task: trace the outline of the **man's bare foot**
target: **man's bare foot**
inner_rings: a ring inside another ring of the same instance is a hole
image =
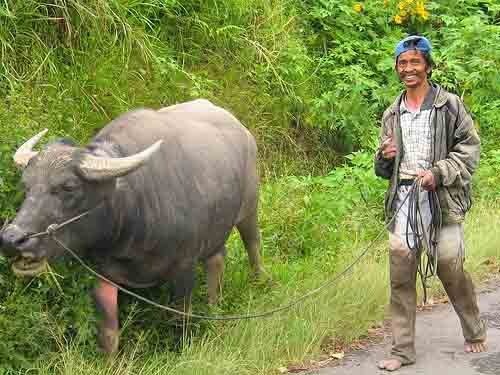
[[[465,342],[464,347],[465,352],[468,353],[477,353],[484,352],[487,350],[487,346],[485,341],[481,341],[483,342],[475,342],[473,343]]]
[[[403,364],[400,360],[393,358],[394,359],[389,359],[383,360],[378,363],[378,368],[383,370],[392,371],[390,372],[395,371],[401,368]]]

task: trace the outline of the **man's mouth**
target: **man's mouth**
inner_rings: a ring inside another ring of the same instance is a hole
[[[46,270],[47,264],[47,260],[45,257],[36,259],[34,257],[26,256],[17,256],[12,264],[12,269],[15,275],[19,277],[32,277],[37,275]]]

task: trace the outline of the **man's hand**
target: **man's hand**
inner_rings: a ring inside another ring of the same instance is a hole
[[[436,189],[436,182],[433,174],[431,171],[427,170],[428,171],[418,172],[418,177],[421,177],[421,185],[425,190],[430,191],[435,191]]]
[[[394,142],[392,137],[389,137],[382,143],[380,147],[380,151],[382,155],[383,158],[388,160],[392,159],[396,156],[397,152],[396,146]]]

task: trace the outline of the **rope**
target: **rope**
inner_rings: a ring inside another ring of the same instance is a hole
[[[270,316],[276,313],[289,309],[335,283],[354,268],[368,252],[395,220],[404,203],[409,200],[407,216],[406,241],[409,249],[415,252],[419,260],[422,249],[427,247],[427,264],[419,263],[417,270],[421,277],[424,293],[424,302],[427,302],[427,279],[436,274],[438,254],[437,242],[441,226],[441,212],[436,192],[429,192],[429,201],[431,209],[431,223],[428,234],[425,230],[420,204],[421,182],[420,177],[416,177],[409,190],[392,217],[378,234],[356,258],[356,259],[341,272],[331,279],[326,281],[318,287],[306,293],[287,304],[263,313],[229,316],[211,316],[193,313],[188,313],[160,304],[133,292],[107,278],[87,265],[85,261],[57,238],[56,233],[62,228],[86,216],[98,206],[72,218],[60,224],[50,224],[46,231],[30,235],[29,238],[47,235],[79,262],[85,269],[96,277],[102,279],[122,292],[158,308],[189,318],[193,318],[216,321],[245,320]],[[414,244],[409,241],[409,228],[414,234]]]
[[[296,305],[310,297],[318,293],[327,287],[333,284],[339,279],[349,272],[367,253],[370,247],[368,247],[345,269],[340,273],[317,288],[310,291],[297,298],[293,301],[280,307],[261,313],[243,315],[227,316],[211,316],[194,313],[188,313],[160,304],[133,292],[113,282],[88,266],[79,256],[66,246],[52,234],[52,239],[60,246],[67,251],[88,271],[95,276],[107,282],[121,291],[140,300],[156,307],[188,318],[192,318],[215,321],[246,320],[267,317],[279,312],[286,310]],[[382,230],[370,246],[386,231]]]
[[[225,316],[212,316],[193,313],[187,313],[158,303],[131,291],[107,278],[90,267],[84,260],[57,238],[56,232],[65,226],[82,218],[98,207],[98,206],[60,224],[50,224],[46,231],[30,235],[29,238],[32,238],[47,235],[72,256],[89,272],[96,277],[101,279],[108,283],[122,292],[160,309],[168,311],[182,316],[187,318],[191,318],[215,321],[244,320],[267,317],[279,312],[289,309],[310,297],[317,294],[337,281],[353,269],[362,259],[385,232],[393,222],[404,203],[408,197],[408,195],[402,202],[400,206],[392,217],[378,234],[355,259],[352,263],[347,266],[344,270],[331,279],[326,281],[318,287],[306,293],[289,303],[274,309],[261,313],[243,315]]]
[[[435,191],[427,191],[430,210],[431,213],[429,227],[425,229],[425,223],[422,211],[420,198],[421,194],[421,180],[417,179],[412,185],[408,193],[406,198],[409,198],[406,227],[406,243],[409,249],[414,252],[418,262],[417,271],[420,277],[422,285],[424,297],[424,303],[427,303],[427,292],[428,286],[427,281],[437,274],[437,264],[439,256],[438,251],[438,244],[439,236],[442,224],[442,217],[438,197]],[[425,250],[426,257],[422,258],[422,251]]]
[[[29,239],[46,235],[51,236],[52,236],[59,230],[63,227],[78,220],[87,215],[92,211],[98,207],[99,207],[99,205],[94,208],[74,217],[59,224],[52,224],[47,227],[46,231],[33,234],[27,237]]]

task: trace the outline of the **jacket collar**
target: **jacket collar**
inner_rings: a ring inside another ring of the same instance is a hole
[[[446,90],[445,90],[439,85],[433,82],[429,83],[436,89],[436,93],[432,107],[439,108],[445,105],[448,100],[448,94]],[[403,90],[398,96],[391,106],[390,112],[394,115],[396,114],[400,115],[400,108],[401,102],[404,96],[405,91]]]

